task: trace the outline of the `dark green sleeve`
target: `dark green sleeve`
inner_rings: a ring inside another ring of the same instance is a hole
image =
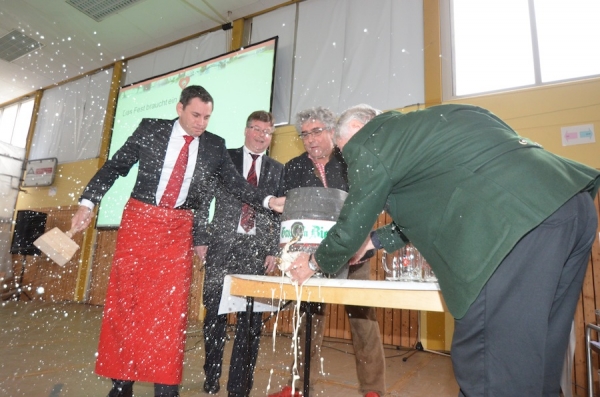
[[[376,231],[378,240],[381,244],[383,249],[387,252],[392,252],[397,250],[405,246],[408,240],[405,236],[402,235],[396,224],[392,222],[389,224],[379,228]]]
[[[377,218],[383,209],[391,188],[391,182],[386,170],[377,157],[362,145],[349,142],[344,148],[343,154],[348,166],[349,191],[337,222],[330,230],[315,253],[315,257],[323,272],[332,273],[340,269],[358,250],[369,234]]]

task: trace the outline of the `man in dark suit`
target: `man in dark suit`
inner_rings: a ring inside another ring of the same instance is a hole
[[[600,172],[546,151],[539,145],[521,137],[505,123],[487,110],[473,106],[452,104],[436,106],[410,113],[388,112],[374,118],[355,134],[341,131],[336,140],[348,165],[349,193],[336,224],[313,255],[303,255],[292,267],[292,278],[301,283],[313,274],[314,269],[336,271],[346,260],[371,247],[384,248],[388,253],[401,248],[408,238],[429,262],[436,275],[448,309],[455,318],[452,358],[454,372],[463,396],[558,396],[563,362],[572,322],[596,232],[597,215],[593,200],[600,185]],[[364,244],[371,225],[384,208],[394,220],[392,224],[380,229]]]
[[[344,191],[348,191],[348,178],[346,165],[339,150],[334,145],[333,138],[336,127],[336,117],[331,110],[319,106],[301,111],[296,115],[296,128],[305,148],[305,152],[285,163],[285,178],[283,194],[287,194],[290,189],[306,187],[332,188]],[[348,315],[355,356],[357,375],[359,382],[359,392],[366,397],[376,397],[385,395],[385,357],[375,310],[373,307],[345,305],[345,309]],[[322,380],[321,348],[325,330],[325,304],[303,302],[301,311],[305,312],[306,305],[310,305],[312,320],[309,382],[311,391],[318,393],[323,384],[316,386]],[[287,385],[280,391],[268,397],[299,397],[304,384],[304,360],[298,360],[298,378],[292,374]],[[343,277],[355,280],[365,280],[370,278],[370,263],[367,259],[372,256],[372,252],[358,264],[353,265]],[[300,319],[299,329],[298,352],[302,352],[305,348],[306,330],[304,320]],[[364,117],[373,118],[378,112],[373,108],[371,113]],[[297,384],[301,387],[293,387]]]
[[[237,198],[222,189],[216,189],[215,194],[216,200],[215,213],[209,228],[210,236],[206,261],[203,291],[203,302],[206,308],[206,314],[204,319],[205,359],[204,368],[206,376],[204,391],[213,394],[220,390],[219,380],[222,369],[223,354],[226,336],[227,314],[218,314],[224,278],[228,274],[247,274],[260,275],[265,273],[264,266],[273,266],[279,250],[279,234],[280,224],[278,215],[269,213],[255,213],[254,221],[245,226],[244,204]],[[254,111],[247,119],[245,130],[245,142],[242,148],[227,150],[238,172],[250,181],[253,175],[257,177],[256,183],[264,191],[275,196],[281,196],[282,189],[284,166],[264,154],[269,146],[274,129],[272,113],[264,111]],[[255,312],[251,317],[251,348],[247,346],[248,326],[247,312],[238,312],[237,317],[237,325],[231,359],[227,388],[229,397],[246,397],[252,388],[254,368],[257,360],[262,324],[262,312]],[[249,353],[251,357],[246,361]]]
[[[254,206],[259,211],[273,199],[251,186],[240,176],[227,153],[224,140],[206,130],[213,108],[213,99],[205,89],[199,86],[188,86],[182,92],[176,108],[179,118],[175,120],[143,119],[138,127],[111,159],[106,162],[86,186],[80,200],[80,206],[72,220],[72,229],[80,232],[91,223],[92,210],[119,176],[125,176],[135,164],[139,164],[138,176],[130,198],[124,210],[112,265],[99,341],[96,372],[113,380],[113,386],[109,393],[110,397],[131,397],[134,380],[155,383],[155,396],[178,397],[178,386],[182,377],[188,296],[191,279],[193,251],[204,261],[207,249],[204,245],[210,198],[208,193],[219,183],[238,197]]]

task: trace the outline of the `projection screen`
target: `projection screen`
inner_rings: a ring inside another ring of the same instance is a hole
[[[274,77],[277,36],[248,47],[210,59],[194,65],[122,87],[119,92],[109,152],[109,158],[118,150],[133,132],[143,118],[156,118],[173,119],[177,117],[176,106],[182,89],[189,85],[200,85],[207,89],[214,99],[214,108],[207,130],[224,138],[229,149],[243,146],[245,122],[249,114],[256,110],[271,110]],[[137,174],[136,164],[126,177],[119,178],[103,198],[100,205],[96,227],[111,228],[119,226],[123,208],[131,193]]]

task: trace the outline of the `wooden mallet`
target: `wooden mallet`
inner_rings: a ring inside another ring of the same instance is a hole
[[[66,233],[61,231],[58,227],[55,227],[38,238],[34,241],[34,245],[47,255],[51,259],[59,265],[62,266],[69,262],[79,247],[71,238],[73,234],[72,230],[67,231]]]

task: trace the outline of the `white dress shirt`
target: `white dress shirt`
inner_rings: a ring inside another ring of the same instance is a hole
[[[185,142],[184,136],[187,134],[180,125],[178,119],[174,124],[170,137],[162,170],[156,194],[156,206],[159,203],[166,188],[167,184],[172,172],[176,161]],[[189,147],[189,151],[188,162],[182,186],[175,207],[182,205],[186,200],[193,174],[197,158],[199,142],[198,138],[194,138]],[[94,209],[94,203],[86,199],[81,199],[79,204],[87,207],[92,210]]]
[[[163,166],[156,194],[156,205],[159,204],[167,185],[177,159],[181,150],[185,143],[184,136],[188,135],[180,125],[178,119],[174,124],[169,141]],[[181,206],[186,200],[196,163],[198,151],[199,139],[195,137],[190,144],[189,149],[189,153],[187,166],[180,192],[176,202],[175,207]]]

